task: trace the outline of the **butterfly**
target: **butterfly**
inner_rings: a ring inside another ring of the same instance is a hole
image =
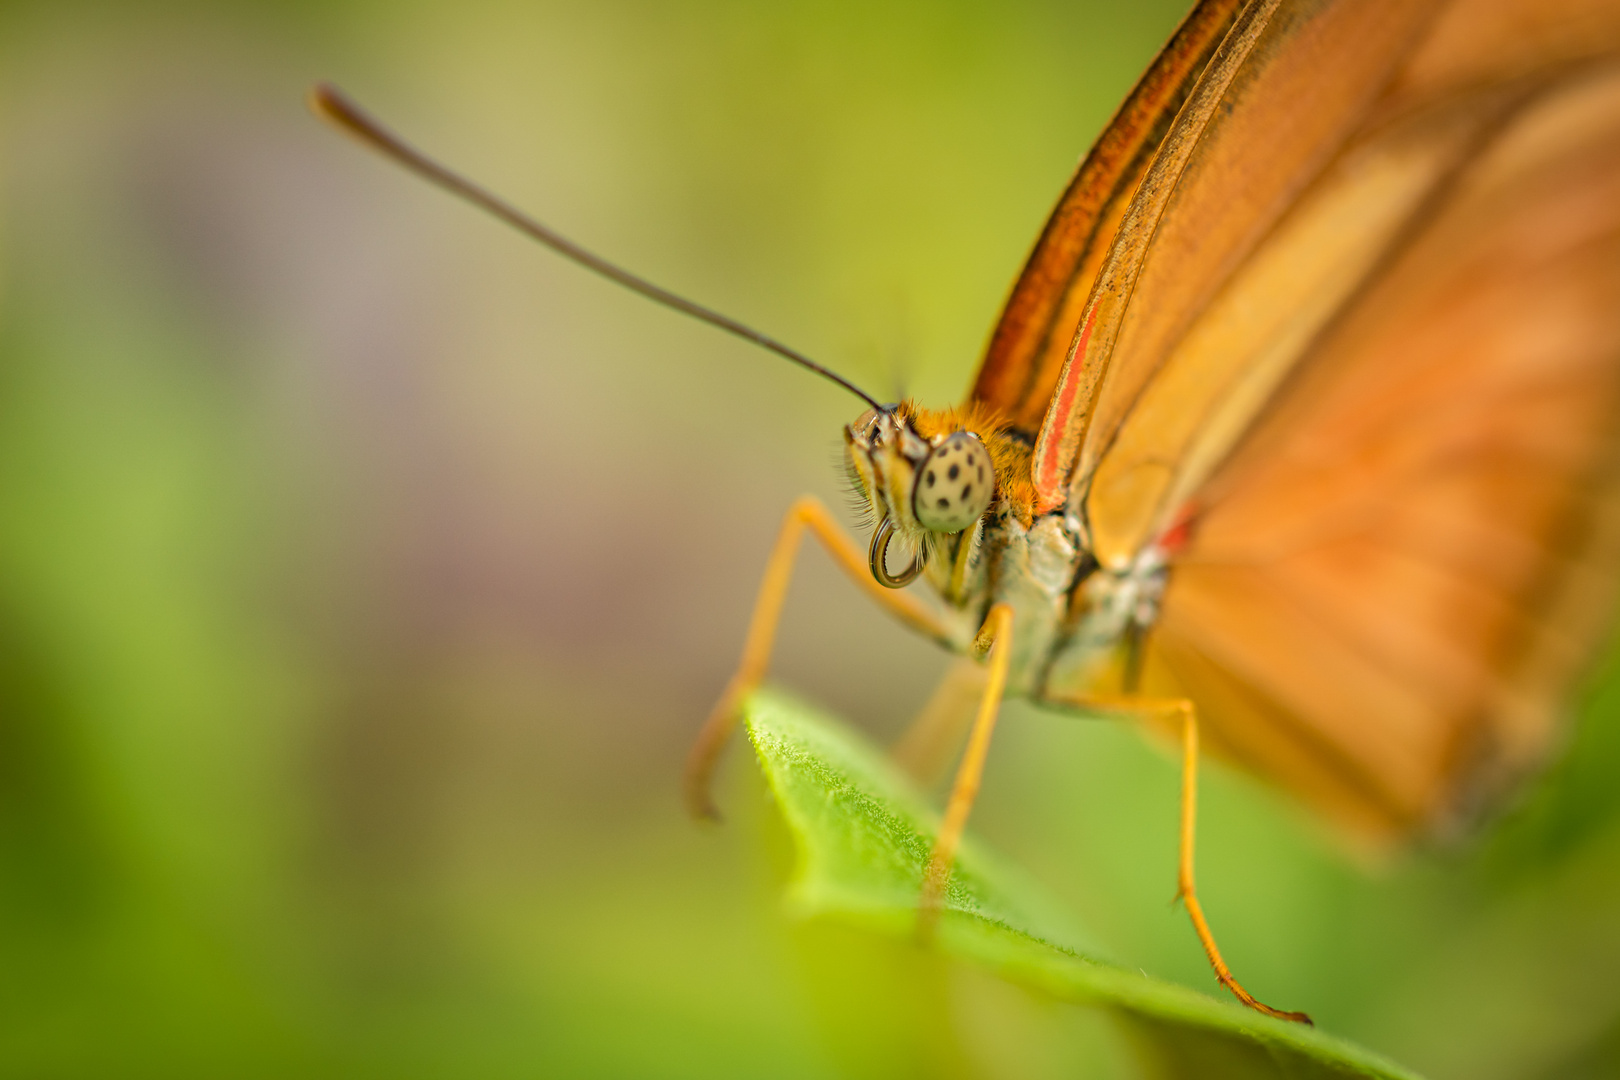
[[[844,430],[844,466],[874,529],[863,550],[817,500],[794,502],[771,552],[737,670],[695,744],[686,773],[690,808],[712,815],[708,778],[747,697],[764,677],[801,538],[815,536],[861,589],[899,620],[969,658],[977,709],[923,881],[919,925],[932,925],[977,791],[1001,700],[1011,693],[1054,708],[1140,717],[1180,739],[1183,779],[1178,892],[1219,981],[1255,1010],[1309,1022],[1256,1000],[1227,969],[1198,901],[1192,864],[1200,743],[1299,796],[1355,835],[1374,842],[1458,831],[1507,792],[1556,745],[1563,699],[1608,624],[1620,547],[1620,4],[1613,0],[1204,0],[1195,6],[1125,100],[1063,193],[1011,293],[965,402],[949,409],[880,401],[798,352],[603,261],[398,141],[329,86],[313,94],[321,115],[595,271],[781,354],[859,395],[868,408]]]

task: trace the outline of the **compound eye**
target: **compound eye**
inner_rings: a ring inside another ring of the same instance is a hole
[[[960,532],[973,524],[989,507],[995,481],[994,470],[985,447],[976,435],[960,430],[948,437],[933,450],[916,469],[913,491],[913,512],[919,523],[930,531],[950,534]]]

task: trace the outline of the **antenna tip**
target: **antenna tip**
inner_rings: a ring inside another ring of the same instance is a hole
[[[355,103],[331,82],[319,81],[312,85],[306,95],[306,104],[315,115],[348,133],[369,140],[371,130],[375,127]]]
[[[324,119],[333,119],[343,98],[342,92],[329,82],[319,81],[311,85],[306,95],[306,102],[311,111]]]

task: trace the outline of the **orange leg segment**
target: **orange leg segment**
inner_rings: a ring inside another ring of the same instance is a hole
[[[1187,699],[1175,703],[1182,718],[1183,743],[1182,790],[1177,897],[1185,903],[1188,914],[1218,981],[1246,1005],[1267,1015],[1290,1021],[1313,1024],[1307,1013],[1278,1010],[1256,999],[1233,977],[1222,957],[1206,921],[1196,892],[1194,876],[1198,748],[1198,728],[1195,705]]]
[[[979,634],[978,645],[989,648],[987,676],[977,715],[953,785],[942,824],[925,871],[919,909],[919,934],[928,936],[937,922],[945,890],[965,826],[978,792],[1010,665],[1013,627],[1013,610],[1007,604],[996,604],[991,609]]]
[[[1194,870],[1197,806],[1197,773],[1199,754],[1198,724],[1195,704],[1188,699],[1162,700],[1126,696],[1118,697],[1075,698],[1053,703],[1078,708],[1102,711],[1157,715],[1174,712],[1182,720],[1182,776],[1177,898],[1184,903],[1196,934],[1219,982],[1246,1005],[1264,1014],[1285,1020],[1312,1024],[1307,1013],[1280,1010],[1259,1001],[1238,982],[1227,966],[1209,928],[1196,892]]]
[[[685,774],[685,797],[690,812],[697,817],[715,819],[719,816],[709,791],[712,774],[720,753],[736,723],[742,703],[760,684],[767,670],[775,636],[791,580],[800,541],[806,529],[821,542],[836,563],[871,598],[908,625],[935,639],[948,644],[950,635],[937,614],[911,594],[886,588],[871,578],[866,553],[844,532],[823,504],[812,496],[797,498],[787,512],[770,555],[755,604],[739,665],[689,753]]]
[[[977,658],[962,656],[954,660],[931,697],[901,736],[890,747],[890,758],[923,787],[930,787],[940,779],[965,741],[984,691],[987,674],[984,664]]]

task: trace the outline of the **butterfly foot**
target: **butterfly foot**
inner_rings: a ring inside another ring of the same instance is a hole
[[[756,688],[756,680],[734,679],[704,724],[688,755],[684,779],[684,796],[688,812],[696,820],[720,822],[721,815],[712,797],[712,780],[719,756],[740,717],[742,701]]]

